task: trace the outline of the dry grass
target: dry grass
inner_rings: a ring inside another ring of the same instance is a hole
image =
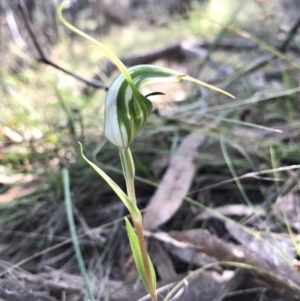
[[[77,141],[83,142],[86,155],[102,167],[117,183],[124,187],[117,150],[107,143],[100,149],[103,138],[104,91],[96,91],[90,97],[82,94],[84,85],[51,67],[37,64],[33,59],[32,51],[19,50],[11,43],[1,55],[3,63],[0,72],[1,123],[0,128],[0,184],[0,254],[0,299],[11,290],[17,300],[82,300],[85,293],[73,250],[65,213],[62,177],[60,171],[63,166],[69,168],[74,213],[79,238],[93,290],[97,300],[110,296],[110,300],[136,300],[143,295],[131,257],[122,218],[127,212],[110,189],[86,164],[78,154]],[[205,140],[193,157],[196,171],[190,186],[188,198],[159,230],[168,233],[175,230],[184,235],[188,229],[206,229],[223,241],[224,247],[231,243],[236,247],[244,248],[264,261],[267,256],[282,262],[282,256],[290,264],[296,252],[293,240],[297,241],[299,209],[298,170],[289,167],[299,163],[299,107],[298,102],[299,70],[285,60],[273,59],[254,71],[245,73],[248,67],[269,53],[258,48],[250,50],[224,49],[217,47],[211,54],[206,48],[200,51],[210,58],[202,65],[203,57],[189,55],[179,60],[164,60],[156,63],[187,72],[226,88],[237,97],[234,101],[188,85],[154,86],[150,89],[166,92],[166,96],[155,98],[159,108],[159,114],[153,114],[132,149],[136,164],[138,204],[141,208],[145,208],[184,137],[191,133],[203,135]],[[195,10],[190,18],[173,17],[155,25],[136,20],[122,29],[114,27],[100,39],[120,56],[139,54],[188,39],[215,38],[220,28],[201,21],[201,27]],[[160,254],[154,261],[162,285],[182,278],[187,272],[216,259],[213,254],[195,253],[196,259],[192,255],[180,256],[185,251],[153,240],[148,243],[153,254]],[[81,40],[66,38],[48,51],[50,58],[89,79],[103,60],[96,50],[87,48]],[[271,27],[272,7],[262,1],[247,1],[259,9],[254,20],[256,25],[250,27],[248,22],[234,23],[234,27],[250,30],[254,37],[263,38],[269,45],[277,45],[279,38],[285,34],[278,26],[281,16],[277,16]],[[241,232],[228,226],[229,221],[263,238],[261,245],[254,239],[250,247],[250,237],[243,241]],[[237,283],[233,290],[256,288],[257,274],[251,274],[254,281]],[[214,285],[212,291],[217,291],[227,280],[216,280],[212,274],[203,274]],[[248,300],[265,296],[261,289],[243,296]],[[221,41],[238,37],[233,31],[220,36]],[[285,54],[295,63],[299,63],[295,52],[288,50]],[[246,205],[239,211],[234,207],[219,209],[223,206]],[[264,210],[262,215],[253,213],[254,209]],[[298,35],[290,45],[297,47]],[[232,9],[223,22],[233,17]],[[240,16],[250,14],[245,7]],[[177,98],[185,99],[184,103],[172,101]],[[143,34],[137,29],[144,23]],[[204,212],[211,212],[210,216],[203,217]],[[275,250],[269,247],[268,243],[276,246]],[[264,252],[256,253],[256,246]],[[161,271],[172,269],[167,275]],[[194,300],[191,294],[186,299]],[[194,294],[205,294],[200,290]],[[112,80],[104,78],[107,84]],[[191,285],[189,293],[194,293]],[[264,27],[263,32],[256,28]],[[248,41],[241,39],[242,44]]]

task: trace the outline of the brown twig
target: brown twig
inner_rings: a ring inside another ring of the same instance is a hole
[[[35,33],[26,8],[23,1],[21,0],[18,4],[18,9],[20,10],[24,23],[25,26],[27,30],[39,55],[39,57],[37,61],[51,66],[69,75],[70,75],[78,80],[83,82],[92,87],[102,89],[108,90],[108,88],[102,83],[96,80],[91,79],[93,80],[86,79],[77,74],[74,73],[62,67],[49,59],[45,53],[39,42]]]
[[[131,66],[139,64],[148,64],[160,59],[178,59],[182,58],[187,54],[192,52],[191,49],[206,49],[212,46],[213,42],[209,41],[202,41],[192,45],[186,41],[160,49],[152,51],[143,55],[140,55],[120,58],[121,60],[126,66]],[[219,42],[217,46],[220,49],[228,51],[245,51],[258,50],[259,48],[255,42],[242,38],[236,39],[226,39]],[[275,48],[282,52],[286,52],[287,48],[289,47],[291,51],[299,52],[299,47],[295,45],[290,45],[300,26],[300,17],[298,20],[287,34],[286,37],[280,45]],[[262,57],[252,65],[247,68],[246,73],[254,72],[265,65],[271,60],[276,57],[272,54],[267,54]],[[97,80],[99,78],[99,74],[103,72],[108,76],[115,70],[115,66],[110,61],[101,66],[99,71],[93,76],[93,80]],[[83,91],[87,94],[87,88]]]

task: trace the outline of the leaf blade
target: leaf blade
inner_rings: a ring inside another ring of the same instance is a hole
[[[138,238],[131,224],[127,218],[125,216],[125,221],[127,233],[129,240],[132,252],[135,262],[136,266],[141,277],[148,292],[149,292],[149,287],[145,269],[143,264],[142,255],[139,246]]]
[[[149,288],[148,281],[145,269],[142,258],[142,255],[139,246],[138,238],[131,224],[127,218],[125,217],[126,228],[131,248],[135,261],[138,271],[145,285],[146,288],[150,293]],[[154,288],[155,291],[156,289],[156,275],[154,267],[149,255],[147,255],[149,264],[152,281]]]
[[[114,191],[122,201],[127,208],[131,215],[134,220],[141,220],[141,214],[139,210],[135,204],[133,204],[127,196],[119,186],[103,171],[95,164],[88,159],[86,157],[83,152],[82,144],[79,142],[80,147],[80,151],[83,158],[97,173],[101,176]]]

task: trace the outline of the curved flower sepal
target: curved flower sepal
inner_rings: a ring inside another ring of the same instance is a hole
[[[140,92],[141,87],[146,84],[151,83],[176,82],[187,80],[193,82],[229,96],[233,97],[232,95],[218,88],[205,83],[196,79],[170,69],[149,65],[138,65],[127,69],[131,77],[135,87],[134,90],[122,73],[116,77],[109,89],[106,97],[105,120],[105,135],[108,140],[119,148],[124,149],[130,146],[140,131],[143,125],[153,109],[152,103],[143,95]]]

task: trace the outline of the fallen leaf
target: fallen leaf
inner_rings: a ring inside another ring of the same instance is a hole
[[[144,230],[153,230],[166,222],[174,215],[181,205],[185,196],[188,192],[195,174],[196,168],[193,160],[199,146],[203,143],[205,136],[197,133],[191,133],[182,140],[181,144],[171,160],[170,165],[163,177],[163,178],[158,188],[155,192],[147,206],[144,216]]]
[[[174,256],[184,262],[195,265],[197,267],[205,266],[206,265],[217,261],[217,259],[206,254],[189,248],[183,248],[175,247],[171,245],[166,245],[166,249]]]
[[[246,240],[251,238],[244,235],[243,239],[245,246],[240,246],[230,243],[211,234],[209,231],[201,229],[190,229],[192,230],[180,231],[171,231],[168,233],[152,233],[148,231],[145,231],[145,235],[155,238],[178,247],[187,248],[203,252],[210,256],[217,258],[220,261],[230,261],[242,263],[268,271],[270,275],[262,274],[254,269],[250,273],[259,276],[266,286],[275,290],[282,295],[293,296],[295,293],[294,289],[296,288],[298,294],[300,294],[300,281],[299,274],[293,270],[292,266],[289,262],[270,256],[270,253],[260,252],[260,249],[255,244],[256,251],[253,250],[248,246],[252,243]],[[293,288],[292,290],[288,283],[293,283]],[[243,234],[236,232],[239,237]],[[277,278],[272,277],[276,274]]]
[[[3,203],[7,203],[14,200],[18,198],[24,197],[28,195],[32,194],[41,188],[41,186],[39,185],[31,185],[26,187],[22,185],[15,185],[7,190],[3,193],[0,194],[0,204]]]
[[[281,234],[272,233],[268,233],[268,231],[257,231],[251,230],[253,234],[247,232],[242,228],[232,223],[227,222],[225,224],[228,231],[232,237],[233,237],[240,243],[249,250],[257,254],[262,258],[268,258],[268,260],[275,263],[279,261],[281,262],[285,262],[284,255],[289,257],[291,259],[295,257],[295,252],[293,244],[289,236],[285,236]]]
[[[187,263],[191,263],[198,267],[206,265],[217,261],[217,259],[206,254],[196,249],[192,245],[181,242],[175,239],[169,234],[165,232],[160,232],[152,233],[148,231],[144,231],[144,235],[152,237],[162,242],[165,242],[164,246],[166,250],[174,256]]]

